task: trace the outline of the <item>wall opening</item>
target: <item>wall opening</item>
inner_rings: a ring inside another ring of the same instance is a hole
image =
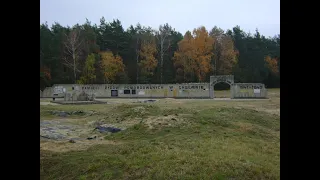
[[[214,90],[214,98],[231,98],[231,91],[230,87],[231,88],[229,84],[224,82],[218,82],[220,83],[216,83],[213,88]]]
[[[124,94],[131,94],[130,91],[131,90],[124,90]]]
[[[118,97],[118,90],[111,90],[111,97]]]

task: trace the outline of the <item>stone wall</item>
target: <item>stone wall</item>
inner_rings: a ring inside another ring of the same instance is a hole
[[[77,96],[81,93],[85,93],[96,98],[167,98],[214,98],[214,87],[216,83],[223,82],[229,84],[230,88],[231,98],[267,98],[267,91],[264,84],[258,83],[234,83],[233,77],[231,74],[226,76],[210,76],[210,83],[199,83],[177,84],[93,84],[89,85],[69,84],[57,84],[52,87],[48,87],[42,93],[40,90],[40,97],[48,98],[57,97],[63,97],[67,94],[71,94],[72,98]],[[66,97],[67,99],[71,97]]]
[[[45,98],[49,97],[53,97],[53,88],[51,87],[47,87],[43,90],[42,95],[42,97]]]
[[[267,96],[267,89],[265,89],[265,85],[264,84],[256,83],[235,83],[233,86],[233,98],[245,98],[243,99],[252,98],[266,98]]]
[[[109,98],[113,97],[134,98],[162,98],[166,97],[171,98],[209,98],[209,83],[191,83],[187,84],[127,84],[98,84],[86,85],[64,84],[57,84],[50,88],[46,88],[44,91],[43,97],[64,97],[64,91],[61,89],[65,89],[65,92],[72,93],[80,93],[83,91],[91,96],[93,93],[96,98]]]

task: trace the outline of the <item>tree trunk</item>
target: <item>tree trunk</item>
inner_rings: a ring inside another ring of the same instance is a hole
[[[161,58],[160,71],[161,71],[160,74],[160,80],[162,85],[163,79],[163,40],[161,43],[161,51],[160,52]]]
[[[217,75],[217,58],[214,58],[214,75]]]
[[[163,55],[161,55],[161,70],[160,68],[161,74],[161,85],[163,82]]]
[[[137,74],[136,78],[136,82],[138,85],[139,79],[139,63],[138,65],[139,54],[137,52],[136,60],[137,66],[137,70],[136,74],[137,72],[136,76]]]
[[[75,55],[73,52],[73,59],[74,67],[73,65],[74,75],[74,82],[76,85],[76,62]]]

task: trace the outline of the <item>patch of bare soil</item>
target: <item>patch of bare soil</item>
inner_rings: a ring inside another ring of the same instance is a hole
[[[257,111],[262,111],[272,114],[281,116],[280,115],[280,109],[272,109],[260,108],[256,108]]]
[[[40,121],[40,137],[48,139],[52,139],[59,140],[64,139],[87,138],[87,137],[95,135],[93,131],[93,127],[91,127],[86,124],[80,124],[78,125],[70,122],[76,121],[79,119],[55,119],[53,120],[44,120]]]
[[[145,107],[141,106],[136,106],[138,107],[133,108],[133,111],[138,114],[145,114],[146,112]]]
[[[239,109],[246,108],[251,109],[262,112],[266,112],[274,115],[279,115],[280,117],[280,108],[265,107],[261,106],[263,107],[258,107],[254,105],[244,105],[240,106],[237,106],[233,108]]]
[[[252,124],[248,123],[238,122],[234,124],[236,125],[240,128],[238,130],[241,132],[246,132],[250,131],[254,128]]]
[[[251,107],[251,109],[253,109],[257,111],[266,112],[270,114],[277,115],[281,116],[280,115],[280,109],[272,109],[264,107]]]
[[[186,123],[185,118],[182,118],[189,114],[177,114],[173,115],[151,116],[144,118],[132,118],[129,116],[120,121],[115,122],[111,121],[97,120],[98,118],[96,120],[84,118],[60,118],[48,120],[44,120],[40,121],[40,149],[45,150],[57,152],[61,152],[85,150],[94,145],[105,144],[118,144],[118,142],[104,140],[105,133],[100,133],[99,130],[95,130],[95,126],[108,127],[115,127],[124,130],[137,124],[142,123],[146,124],[150,129],[162,127],[175,127]],[[143,106],[138,106],[133,108],[133,113],[142,115],[146,113],[147,109]]]
[[[142,122],[144,120],[141,118],[133,118],[135,119],[130,119],[123,121],[118,125],[121,127],[126,127],[126,128],[136,125],[134,124],[138,124]]]
[[[143,121],[151,129],[161,126],[162,127],[175,127],[182,124],[186,123],[186,121],[181,117],[174,115],[170,115],[166,116],[162,116],[158,117],[159,116],[153,116],[149,117]]]

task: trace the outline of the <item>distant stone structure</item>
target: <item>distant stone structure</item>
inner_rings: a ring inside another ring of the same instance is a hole
[[[94,94],[89,94],[84,91],[79,91],[81,92],[72,91],[74,92],[65,92],[64,95],[64,101],[94,101],[95,97]],[[59,97],[59,93],[58,95],[56,94],[57,97]]]
[[[242,98],[267,98],[267,91],[263,83],[234,83],[234,75],[226,75],[224,76],[210,76],[210,83],[199,83],[177,84],[89,84],[85,85],[75,84],[59,84],[46,88],[42,93],[40,90],[40,97],[59,98],[63,98],[67,101],[91,101],[95,98],[199,98],[214,99],[214,86],[219,83],[226,83],[230,85],[231,99]]]
[[[234,83],[234,76],[232,75],[222,75],[220,76],[210,76],[210,98],[214,98],[214,86],[219,83],[221,82],[229,84],[230,86],[231,99],[238,98],[266,98],[267,96],[267,91],[264,84],[258,83]]]
[[[219,83],[222,82],[226,83],[230,85],[231,98],[233,98],[233,88],[232,88],[234,84],[234,76],[232,75],[226,75],[224,76],[210,76],[210,98],[214,99],[212,98],[216,97],[214,95],[214,86]]]

